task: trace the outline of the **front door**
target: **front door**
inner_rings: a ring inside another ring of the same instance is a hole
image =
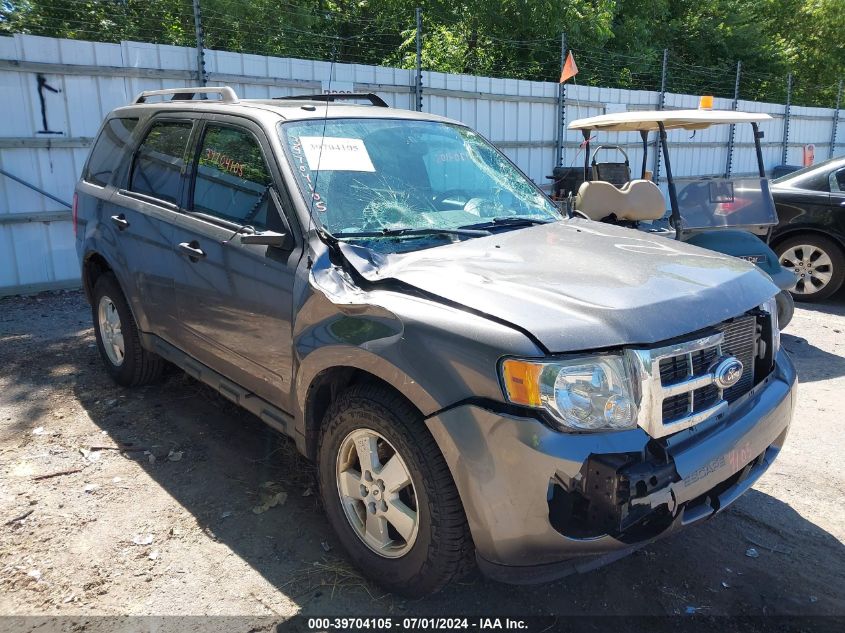
[[[275,201],[288,199],[274,184],[281,181],[268,158],[272,155],[261,127],[238,117],[216,118],[204,124],[188,181],[187,212],[178,219],[174,228],[174,245],[182,262],[176,278],[176,299],[179,321],[178,345],[200,361],[247,389],[286,410],[291,381],[293,288],[296,269],[302,252],[299,239],[292,239],[287,247],[250,245],[241,243],[240,227],[249,226],[257,232],[269,230],[292,235],[284,212]]]

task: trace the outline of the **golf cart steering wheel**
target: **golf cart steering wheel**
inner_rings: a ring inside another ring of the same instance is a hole
[[[696,227],[709,227],[713,226],[713,211],[708,205],[706,201],[709,200],[709,184],[705,182],[694,182],[683,188],[679,194],[678,199],[679,212],[683,208],[682,216],[686,223]]]

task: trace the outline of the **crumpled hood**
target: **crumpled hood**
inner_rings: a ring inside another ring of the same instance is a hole
[[[626,344],[648,344],[687,334],[730,318],[765,302],[777,293],[777,287],[751,263],[643,232],[579,219],[574,219],[497,234],[404,254],[379,255],[367,249],[343,243],[341,247],[349,262],[367,279],[373,282],[392,278],[448,300],[504,320],[530,332],[551,353],[611,347]]]

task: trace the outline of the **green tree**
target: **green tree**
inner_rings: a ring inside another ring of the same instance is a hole
[[[836,83],[845,68],[843,0],[259,0],[201,0],[207,48],[353,63],[413,67],[415,59],[414,8],[421,6],[424,17],[423,65],[427,70],[555,81],[560,70],[559,35],[564,30],[579,65],[578,83],[654,90],[659,87],[663,48],[670,49],[669,90],[679,92],[733,95],[735,61],[742,60],[744,70],[741,94],[744,98],[783,100],[787,72],[794,72],[796,103],[832,105]],[[0,34],[23,33],[100,41],[136,40],[188,46],[195,46],[192,0],[0,0]]]

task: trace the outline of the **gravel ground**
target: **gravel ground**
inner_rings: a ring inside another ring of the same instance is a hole
[[[782,341],[797,363],[801,383],[796,416],[784,450],[770,471],[732,507],[714,519],[598,571],[542,586],[510,587],[475,576],[419,602],[397,598],[362,580],[347,562],[325,520],[315,492],[312,469],[291,445],[257,420],[175,369],[159,384],[128,391],[113,384],[103,370],[94,344],[90,310],[79,291],[0,299],[0,615],[209,615],[270,616],[308,615],[577,614],[656,615],[696,613],[710,615],[845,615],[845,479],[842,398],[845,388],[845,293],[824,305],[799,308]],[[260,512],[267,499],[278,504]]]

